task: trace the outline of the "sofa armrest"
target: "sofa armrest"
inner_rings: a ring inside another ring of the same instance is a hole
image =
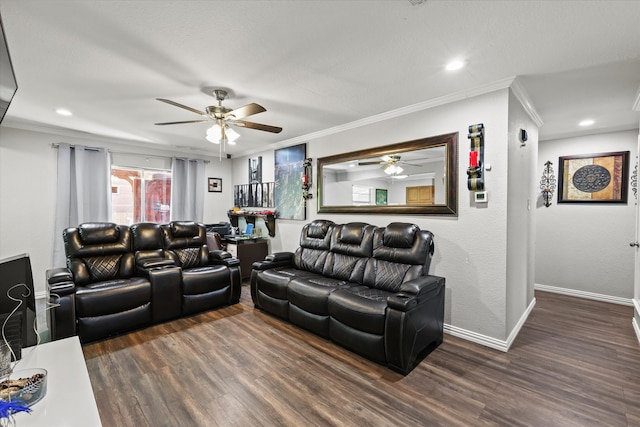
[[[420,303],[431,298],[439,293],[444,287],[445,280],[443,277],[428,275],[406,282],[401,285],[400,290],[397,294],[388,297],[387,301],[388,307],[402,311],[406,311],[412,309]]]
[[[71,272],[68,268],[54,268],[46,271],[46,277],[49,293],[61,296],[71,294],[75,292],[75,284],[73,281],[73,276]]]
[[[293,264],[293,260],[294,254],[291,252],[276,252],[278,253],[268,254],[264,261],[257,261],[252,264],[252,268],[255,270],[265,270],[278,267],[282,267],[289,266]]]
[[[47,320],[52,341],[76,335],[77,334],[75,308],[75,292],[76,288],[71,271],[65,267],[46,270],[46,277],[49,296],[49,302],[53,307]]]
[[[402,284],[399,293],[388,297],[387,302],[388,306],[384,337],[385,341],[385,353],[389,367],[405,375],[409,373],[427,354],[435,349],[443,340],[445,284],[445,278],[434,276],[423,276],[417,279]]]
[[[68,268],[53,268],[55,269],[50,269],[46,271],[46,279],[48,284],[52,284],[69,281],[73,281],[73,276],[71,272]]]
[[[209,252],[209,262],[212,264],[219,264],[224,265],[228,267],[234,267],[239,265],[240,261],[232,256],[229,252],[222,250],[214,250]]]
[[[136,267],[145,270],[149,270],[157,268],[161,268],[171,266],[175,266],[175,262],[171,259],[167,258],[151,258],[138,261]]]

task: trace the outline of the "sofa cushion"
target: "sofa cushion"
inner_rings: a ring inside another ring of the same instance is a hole
[[[77,317],[94,317],[123,312],[148,304],[151,299],[151,289],[150,282],[143,278],[136,277],[129,279],[117,279],[106,281],[92,283],[77,288],[76,295],[76,303]]]
[[[190,237],[199,235],[199,231],[198,226],[195,222],[189,221],[174,221],[169,224],[173,237]]]
[[[323,274],[328,277],[341,280],[347,281],[353,284],[362,284],[365,271],[365,268],[368,258],[345,255],[338,253],[329,253],[323,269]]]
[[[78,226],[78,232],[83,243],[89,245],[101,243],[112,243],[117,241],[119,236],[120,227],[114,223],[84,223]]]
[[[160,226],[159,224],[151,223],[138,223],[132,225],[130,228],[132,234],[133,244],[133,251],[154,251],[162,249],[162,236]]]
[[[373,288],[380,289],[391,292],[398,292],[402,283],[415,279],[422,276],[423,266],[417,265],[405,264],[375,259],[369,259],[365,269],[363,284]]]
[[[333,223],[332,221],[324,220],[315,220],[309,224],[306,238],[324,239],[328,234]],[[304,231],[303,236],[304,238]]]
[[[291,279],[295,277],[302,277],[314,274],[307,271],[303,271],[293,267],[280,267],[261,271],[256,277],[258,289],[270,297],[285,300],[287,299],[287,288]]]
[[[373,257],[387,261],[405,264],[424,265],[425,269],[424,273],[427,274],[430,260],[433,253],[433,234],[428,231],[420,230],[415,224],[399,223],[393,223],[385,228],[377,228],[373,237]]]
[[[230,285],[230,277],[228,273],[228,269],[222,265],[215,265],[188,269],[182,271],[183,295],[191,295],[202,294],[226,288]]]
[[[346,286],[346,282],[338,279],[329,278],[319,275],[311,275],[309,276],[295,278],[291,280],[288,286],[288,301],[298,307],[306,311],[318,315],[328,315],[328,298],[331,293],[338,288]]]
[[[365,223],[350,223],[342,225],[337,225],[332,234],[330,252],[352,256],[363,257],[371,257],[373,246],[373,234],[375,227]]]
[[[299,247],[296,251],[293,259],[294,265],[298,270],[312,272],[317,274],[321,274],[325,265],[328,253],[328,251],[323,249],[317,249],[305,248]]]
[[[387,303],[386,302],[388,296],[393,294],[383,290],[360,285],[336,290],[329,295],[328,300],[329,315],[340,322],[355,329],[372,334],[380,335],[384,335]]]

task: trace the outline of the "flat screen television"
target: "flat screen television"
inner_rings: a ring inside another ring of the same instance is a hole
[[[0,100],[0,125],[17,90],[17,84],[7,44],[1,17],[0,18]]]
[[[37,344],[37,336],[34,327],[34,322],[36,318],[36,311],[33,278],[29,254],[22,254],[0,260],[0,329],[7,317],[16,307],[20,307],[15,314],[10,317],[21,320],[18,326],[21,331],[19,335],[21,338],[20,346],[23,348]],[[5,335],[13,335],[8,332],[5,327]],[[12,299],[8,296],[21,301],[21,304]],[[24,284],[25,286],[13,287],[18,284]],[[15,323],[10,326],[16,327]]]

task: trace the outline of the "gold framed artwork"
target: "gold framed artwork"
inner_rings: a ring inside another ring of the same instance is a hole
[[[559,157],[559,180],[558,203],[627,203],[628,187],[629,151],[567,156]]]

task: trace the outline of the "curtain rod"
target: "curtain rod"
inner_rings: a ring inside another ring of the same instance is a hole
[[[163,159],[171,159],[174,157],[181,160],[201,160],[199,159],[192,159],[185,157],[167,156],[163,156],[151,154],[145,154],[129,152],[114,151],[107,149],[107,152],[114,154],[121,154],[137,156],[142,157],[151,157]],[[90,151],[98,151],[102,148],[98,147],[92,147],[84,146],[85,150]],[[60,143],[51,143],[51,147],[56,149],[60,147]],[[204,164],[208,164],[211,162],[208,160],[203,160]],[[75,148],[75,145],[70,145],[70,147]]]

